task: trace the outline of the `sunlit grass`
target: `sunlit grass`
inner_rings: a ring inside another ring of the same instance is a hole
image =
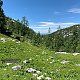
[[[80,66],[76,66],[75,64],[80,64],[80,55],[73,56],[72,53],[66,54],[55,54],[55,52],[46,50],[47,49],[44,49],[33,46],[30,44],[26,42],[22,42],[24,43],[18,41],[18,40],[10,38],[4,35],[0,34],[0,38],[1,40],[1,38],[5,38],[5,42],[3,42],[0,40],[0,75],[0,80],[32,80],[30,79],[35,80],[37,80],[37,78],[33,78],[33,73],[30,73],[26,72],[27,68],[32,68],[40,71],[42,73],[39,75],[44,75],[44,77],[49,77],[53,80],[79,80],[80,78]],[[8,59],[16,59],[21,60],[17,63],[13,63],[10,65],[6,65],[6,63],[3,63],[1,60],[5,60]],[[12,67],[16,65],[20,65],[22,68],[19,70],[15,70],[17,71],[12,70]],[[61,61],[65,61],[63,60],[68,61],[70,62],[62,64]],[[24,60],[27,60],[27,64],[23,63]],[[44,78],[43,80],[45,80]]]

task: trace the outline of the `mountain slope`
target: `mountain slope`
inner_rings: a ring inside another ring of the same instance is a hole
[[[61,53],[63,52],[57,53],[58,52],[49,51],[43,48],[42,49],[31,45],[31,44],[27,42],[28,43],[24,42],[21,42],[17,40],[4,35],[0,34],[0,79],[3,80],[32,80],[60,80],[64,79],[62,80],[73,80],[78,79],[76,80],[80,79],[80,54],[78,53]],[[21,67],[17,70],[13,70],[14,66],[18,66],[18,67],[20,66]],[[8,62],[12,60],[14,62]],[[33,70],[32,71],[32,72],[29,71]]]
[[[63,29],[58,30],[55,32],[51,34],[47,35],[47,39],[48,39],[46,42],[46,44],[49,46],[46,46],[53,50],[57,51],[61,51],[72,52],[80,52],[80,48],[79,50],[80,46],[80,25],[73,25],[73,26]]]

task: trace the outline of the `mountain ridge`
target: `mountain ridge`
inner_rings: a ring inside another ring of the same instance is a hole
[[[80,50],[77,50],[79,48],[79,44],[78,43],[80,42],[80,25],[79,24],[78,25],[74,25],[67,28],[61,29],[56,31],[56,32],[54,32],[48,35],[47,35],[51,39],[52,42],[50,44],[52,43],[52,45],[55,45],[55,46],[52,46],[53,49],[56,51],[59,51],[61,46],[63,48],[63,50],[60,51],[71,51],[71,52],[76,52]],[[56,49],[56,50],[54,49],[54,47],[59,49]],[[68,50],[68,49],[72,48],[71,50]],[[67,50],[67,47],[69,47]],[[66,49],[64,49],[66,47]],[[74,48],[71,47],[74,47]],[[70,46],[72,46],[70,47]],[[76,48],[74,49],[74,48]],[[67,44],[68,44],[68,45]],[[74,46],[75,46],[75,47]],[[72,50],[73,49],[73,50]]]

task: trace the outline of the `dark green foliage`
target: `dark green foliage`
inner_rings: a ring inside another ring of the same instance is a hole
[[[23,16],[22,19],[21,23],[25,26],[29,27],[28,26],[28,23],[29,25],[28,21],[27,21],[25,16]]]
[[[15,38],[21,41],[25,41],[29,42],[34,45],[38,46],[42,45],[42,35],[41,37],[40,33],[36,33],[31,29],[27,26],[29,26],[28,23],[28,22],[24,16],[22,19],[22,21],[18,20],[15,20],[8,17],[6,17],[6,26],[5,27],[6,31],[6,35],[7,35],[11,37]]]
[[[3,9],[2,10],[3,1],[0,0],[0,33],[5,33],[5,28],[4,27],[6,23],[5,21],[5,17]]]
[[[18,37],[25,36],[25,34],[27,38],[29,35],[30,34],[33,32],[33,33],[35,32],[26,25],[24,25],[19,21],[21,20],[17,20],[17,21],[8,17],[6,17],[6,32],[11,32],[13,37],[16,38],[14,37]]]
[[[48,34],[52,33],[51,32],[51,28],[49,26]]]
[[[56,51],[60,51],[73,52],[80,52],[79,48],[80,50],[80,25],[76,25],[69,27],[70,28],[60,29],[60,28],[55,32],[51,34],[47,35],[47,39],[45,39],[46,43],[46,47],[48,47],[48,48]],[[44,38],[45,38],[45,37],[44,36]]]
[[[7,22],[6,27],[6,36],[8,32],[9,33],[9,37],[10,36],[17,39],[21,41],[25,41],[29,42],[34,45],[39,46],[43,47],[41,46],[43,46],[47,48],[48,49],[56,51],[60,51],[73,52],[80,52],[79,47],[80,49],[79,45],[80,47],[80,25],[75,25],[68,28],[62,29],[59,28],[57,31],[51,34],[45,35],[41,35],[40,33],[36,33],[31,29],[28,27],[27,19],[26,21],[25,18],[21,20],[23,21],[17,20],[17,21],[12,19],[8,17],[6,17],[6,24]]]

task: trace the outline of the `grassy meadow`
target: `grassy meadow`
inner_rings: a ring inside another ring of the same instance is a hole
[[[39,47],[34,46],[27,42],[21,42],[15,39],[13,39],[4,35],[0,34],[0,80],[80,80],[80,54],[78,53],[59,53],[42,48],[37,48]],[[9,64],[5,61],[7,60],[17,60],[17,62],[11,63]],[[21,67],[20,69],[14,70],[12,68],[13,66],[17,66],[20,65]],[[35,70],[37,71],[35,71],[29,72],[28,69],[31,68]]]

